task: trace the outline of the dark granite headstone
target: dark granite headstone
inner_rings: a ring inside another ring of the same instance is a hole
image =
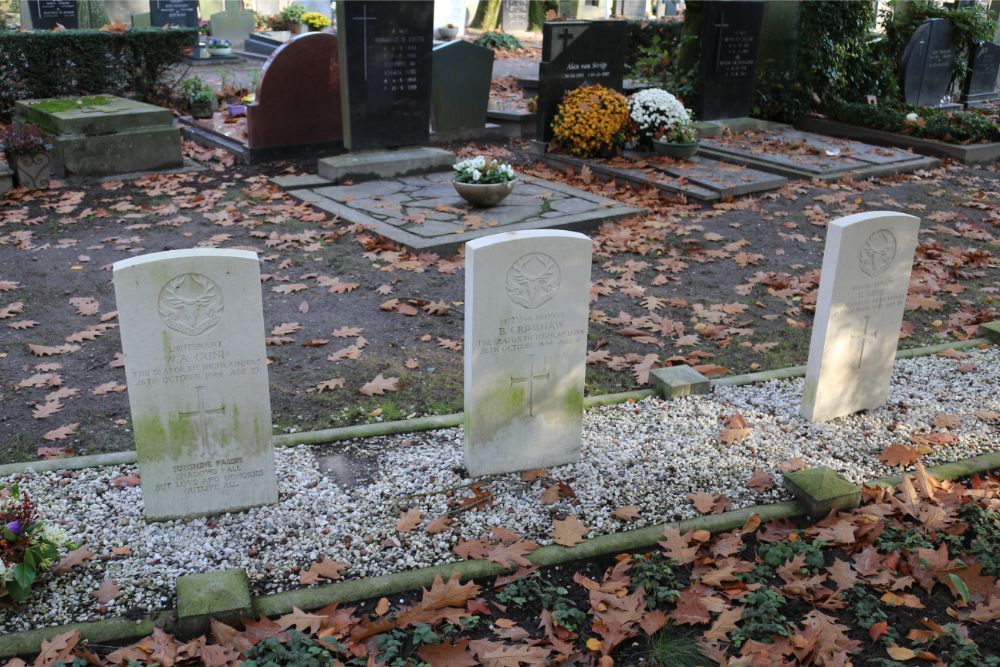
[[[198,28],[199,24],[199,0],[150,0],[150,24],[154,27],[160,27],[167,25]]]
[[[536,132],[538,141],[549,142],[552,137],[551,124],[557,111],[558,105],[567,92],[583,85],[599,84],[619,91],[623,89],[624,69],[627,41],[627,23],[620,20],[600,20],[596,21],[564,21],[546,22],[543,26],[543,38],[542,61],[539,68],[538,109],[539,119]]]
[[[77,29],[79,24],[78,11],[78,3],[74,0],[28,0],[28,6],[32,28],[38,30],[50,30],[60,25],[67,29]]]
[[[529,30],[529,0],[505,0],[502,4],[502,14],[501,23],[502,27],[505,32],[525,32]]]
[[[247,107],[248,145],[252,148],[336,143],[342,139],[342,120],[340,102],[340,72],[338,64],[338,38],[330,32],[313,32],[300,35],[277,48],[264,65],[255,96],[255,102]]]
[[[970,71],[968,76],[962,102],[978,102],[998,97],[997,88],[997,78],[1000,71],[1000,44],[989,42],[983,42],[977,48],[972,57]]]
[[[931,19],[921,24],[916,30],[905,48],[901,63],[901,70],[904,99],[907,104],[934,107],[941,106],[945,97],[949,93],[954,67],[955,53],[950,22],[945,19]]]
[[[431,54],[434,24],[434,4],[432,0],[390,0],[384,1],[340,0],[337,4],[337,16],[340,56],[344,78],[341,89],[344,145],[351,150],[423,144],[428,140],[431,90]]]
[[[710,120],[745,117],[749,115],[764,13],[764,2],[748,0],[732,1],[709,1],[704,3],[700,27],[701,61],[697,116],[699,120]]]
[[[432,120],[435,131],[439,133],[464,129],[484,129],[489,100],[494,54],[492,50],[463,40],[456,40],[433,48],[432,84],[431,88]]]

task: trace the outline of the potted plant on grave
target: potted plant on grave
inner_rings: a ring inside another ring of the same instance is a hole
[[[0,146],[10,167],[15,171],[19,187],[31,190],[48,189],[50,184],[51,162],[49,152],[53,148],[39,127],[29,122],[12,126],[0,132]]]
[[[39,575],[58,561],[60,549],[69,545],[69,537],[62,528],[40,522],[34,502],[27,494],[14,485],[8,488],[0,487],[0,602],[7,598],[16,603],[24,601],[28,596]]]
[[[578,157],[587,158],[614,154],[626,142],[629,126],[629,113],[627,100],[621,93],[598,84],[579,87],[568,92],[560,103],[552,125],[554,141],[556,145]]]
[[[330,26],[331,22],[330,18],[318,12],[308,12],[302,16],[302,22],[308,27],[309,31],[314,32],[320,31]]]
[[[212,90],[207,87],[202,87],[194,92],[189,98],[189,103],[192,117],[199,119],[210,119],[213,115],[213,103],[215,100],[215,96]]]
[[[208,42],[208,49],[211,55],[217,57],[228,56],[232,54],[232,45],[230,40],[213,38]]]
[[[303,18],[307,13],[306,9],[301,3],[294,2],[280,11],[280,16],[288,30],[293,34],[299,34],[302,30]]]
[[[679,159],[690,158],[698,149],[698,136],[689,112],[675,96],[663,89],[653,88],[637,92],[629,100],[629,114],[635,139],[640,148],[648,150],[652,148],[657,154]]]
[[[494,159],[487,161],[485,157],[480,156],[475,158],[459,162],[453,167],[456,172],[453,185],[460,196],[473,206],[484,208],[494,206],[507,197],[513,189],[516,181],[516,174],[510,165]]]
[[[449,23],[442,27],[438,28],[438,34],[441,39],[450,41],[456,38],[458,34],[458,27],[451,23]]]

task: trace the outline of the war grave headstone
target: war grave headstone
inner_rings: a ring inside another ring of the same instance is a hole
[[[529,0],[506,0],[502,3],[501,26],[505,32],[527,32],[529,29],[529,8],[530,4]]]
[[[213,38],[229,40],[237,48],[242,47],[248,36],[253,33],[256,25],[256,20],[253,12],[244,8],[242,0],[225,0],[224,10],[210,16],[210,31]]]
[[[491,49],[462,40],[455,40],[434,47],[432,54],[431,114],[432,124],[437,139],[458,138],[463,131],[470,131],[470,138],[482,133],[485,126],[491,85],[494,54]]]
[[[425,144],[428,140],[430,115],[433,17],[433,1],[424,0],[372,2],[360,0],[343,0],[337,4],[338,33],[341,69],[344,74],[341,89],[345,146],[352,151],[365,149]]]
[[[932,167],[937,164],[937,160],[896,148],[875,146],[856,141],[837,139],[822,135],[787,128],[779,130],[761,130],[744,132],[723,137],[701,139],[698,155],[743,165],[793,178],[816,178],[829,181],[838,179],[848,173],[856,177],[866,177],[897,173],[906,173]]]
[[[982,42],[976,49],[972,57],[970,71],[964,89],[962,102],[969,104],[991,100],[998,98],[997,85],[997,79],[1000,72],[1000,44],[989,42]]]
[[[62,111],[44,111],[44,103],[52,100],[22,100],[15,103],[14,123],[35,123],[49,137],[54,148],[52,153],[54,173],[58,176],[71,175],[108,175],[176,168],[183,165],[179,131],[173,124],[173,116],[170,110],[129,99],[104,95],[104,103],[83,105]]]
[[[146,520],[157,521],[235,511],[277,501],[259,264],[256,253],[238,250],[192,249],[154,253],[115,262],[113,272],[132,420],[141,475]]]
[[[764,13],[764,2],[748,0],[722,1],[713,0],[703,3],[700,31],[700,69],[698,95],[698,119],[704,121],[745,117],[749,115]]]
[[[945,107],[952,106],[946,98],[950,92],[955,60],[955,50],[953,42],[953,30],[950,22],[945,19],[931,19],[921,24],[912,35],[904,50],[901,62],[901,75],[904,98],[907,104],[934,107]]]
[[[76,0],[27,0],[21,5],[22,25],[31,27],[36,30],[51,30],[59,26],[68,29],[75,29],[79,27],[78,4]]]
[[[325,186],[290,189],[291,196],[338,216],[346,222],[360,224],[379,234],[415,250],[432,249],[436,252],[448,252],[473,239],[508,231],[552,228],[567,229],[595,228],[603,222],[645,213],[645,209],[632,207],[558,183],[530,177],[520,177],[514,191],[499,204],[488,209],[473,209],[457,194],[452,185],[453,173],[449,172],[390,178],[347,186]],[[402,149],[400,159],[405,160],[407,151]]]
[[[263,66],[254,101],[247,108],[248,146],[252,148],[330,144],[338,144],[342,138],[340,98],[340,73],[338,59],[338,40],[334,34],[323,32],[314,32],[300,35],[277,49]]]
[[[551,126],[560,101],[567,92],[583,85],[599,84],[619,91],[623,89],[624,67],[627,43],[627,23],[619,20],[599,20],[595,21],[562,21],[546,22],[543,26],[542,60],[539,70],[537,141],[547,142],[553,138]]]
[[[877,211],[846,216],[829,223],[828,228],[801,409],[802,417],[814,422],[820,422],[883,405],[888,396],[889,382],[896,351],[919,229],[920,219],[904,213]]]
[[[592,240],[583,234],[561,231],[531,231],[506,233],[469,242],[466,246],[464,389],[465,413],[464,463],[469,475],[475,477],[573,463],[579,459],[582,423]]]

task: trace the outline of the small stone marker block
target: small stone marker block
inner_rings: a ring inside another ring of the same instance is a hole
[[[801,502],[805,505],[811,518],[816,519],[826,516],[833,510],[844,510],[859,507],[861,496],[861,487],[850,483],[828,466],[818,467],[784,474],[784,486]]]
[[[279,187],[285,190],[291,190],[325,186],[332,185],[332,182],[315,174],[295,174],[279,176],[269,179],[270,183]]]
[[[451,169],[456,161],[455,155],[448,150],[426,147],[413,147],[396,150],[386,150],[354,152],[321,159],[318,163],[318,172],[321,177],[337,182],[350,179],[355,181],[396,177]]]
[[[650,378],[654,387],[664,399],[673,399],[695,394],[709,393],[711,389],[710,380],[692,367],[685,365],[680,365],[664,368],[660,368],[650,371]]]
[[[979,332],[980,336],[985,338],[996,344],[1000,344],[1000,319],[985,323],[979,325]]]
[[[185,638],[194,637],[207,633],[210,626],[210,619],[214,618],[228,624],[234,624],[245,618],[253,615],[252,602],[246,571],[242,569],[230,569],[178,577],[176,587],[178,606],[178,627],[180,636]]]

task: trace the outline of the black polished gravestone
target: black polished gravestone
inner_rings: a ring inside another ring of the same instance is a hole
[[[955,52],[952,35],[953,31],[950,22],[945,19],[931,19],[918,26],[906,46],[901,61],[901,74],[904,99],[907,104],[932,107],[942,106],[948,103],[946,97],[950,91],[955,61]]]
[[[970,70],[965,85],[962,103],[974,103],[998,98],[997,85],[997,79],[1000,72],[1000,44],[989,42],[981,42],[972,56]]]
[[[583,85],[598,84],[622,92],[627,42],[627,22],[620,20],[598,20],[594,21],[566,21],[546,22],[543,26],[542,61],[539,68],[538,119],[536,137],[539,141],[548,142],[552,137],[551,125],[560,102],[567,92]]]
[[[51,30],[59,25],[67,29],[77,29],[79,24],[77,0],[28,0],[28,9],[32,28],[38,30]]]
[[[699,120],[711,120],[747,117],[750,111],[764,11],[764,2],[747,0],[732,1],[707,1],[703,6],[700,30],[700,70],[697,107]]]
[[[432,118],[434,130],[438,135],[467,129],[482,130],[486,122],[495,52],[490,49],[464,40],[454,40],[437,46],[433,49],[432,86]]]
[[[529,0],[505,0],[502,4],[502,14],[501,23],[502,27],[505,32],[525,32],[529,30]]]
[[[425,144],[429,136],[434,5],[432,0],[390,0],[378,1],[340,0],[337,4],[337,18],[341,72],[341,91],[344,145],[351,151]]]
[[[150,0],[150,26],[155,27],[162,27],[166,25],[199,28],[199,0]]]

